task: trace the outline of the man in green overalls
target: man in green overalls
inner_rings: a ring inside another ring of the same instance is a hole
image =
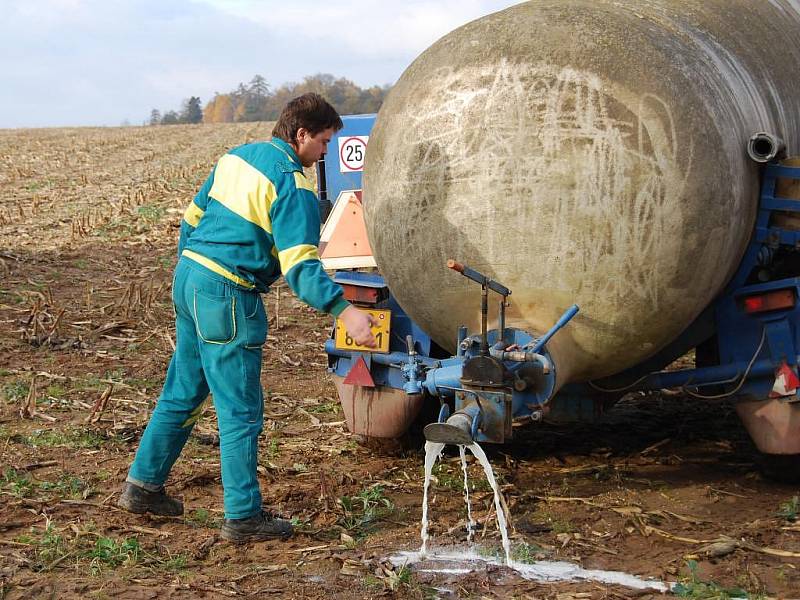
[[[176,346],[161,394],[145,431],[118,503],[120,507],[133,512],[175,516],[184,513],[182,503],[166,494],[164,484],[202,410],[204,400],[211,391],[218,417],[225,516],[221,536],[238,543],[292,535],[292,525],[264,510],[256,474],[258,437],[263,426],[263,398],[260,380],[262,349],[267,333],[267,319],[261,296],[282,274],[295,295],[310,306],[340,318],[351,337],[359,344],[375,347],[371,316],[346,302],[342,289],[325,274],[318,255],[320,224],[317,196],[302,171],[322,157],[332,136],[343,124],[335,110],[318,94],[306,94],[291,101],[282,111],[270,141],[239,146],[222,156],[183,216],[172,294],[176,313]]]

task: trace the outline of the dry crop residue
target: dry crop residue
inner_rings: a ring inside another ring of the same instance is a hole
[[[157,598],[298,597],[317,598],[428,597],[441,587],[461,597],[622,598],[642,593],[592,582],[547,584],[525,581],[502,568],[458,578],[411,572],[384,562],[389,553],[418,548],[422,477],[419,439],[402,453],[362,445],[345,430],[322,350],[331,322],[300,305],[286,288],[276,288],[265,298],[271,326],[264,357],[265,420],[259,471],[266,503],[295,520],[298,533],[292,540],[236,547],[220,541],[221,493],[214,409],[209,404],[173,473],[169,489],[185,498],[185,518],[167,519],[134,516],[114,508],[116,495],[160,387],[174,342],[169,292],[180,215],[218,156],[229,147],[268,135],[269,124],[0,131],[0,532],[0,598]],[[510,509],[513,547],[517,560],[554,559],[672,581],[682,579],[697,598],[706,590],[739,588],[753,595],[785,596],[800,588],[800,538],[798,488],[764,481],[757,473],[755,454],[729,407],[655,395],[624,401],[600,425],[547,427],[522,432],[516,444],[494,449],[491,456]],[[436,471],[431,494],[432,544],[463,542],[465,517],[460,487],[463,478],[457,454],[450,454]],[[470,464],[477,542],[489,553],[499,548],[490,492],[483,487],[478,465]]]

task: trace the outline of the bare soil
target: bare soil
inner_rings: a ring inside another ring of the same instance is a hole
[[[216,159],[227,148],[268,135],[269,124],[0,131],[0,598],[214,598],[245,597],[308,598],[435,597],[439,587],[465,598],[628,598],[660,595],[592,582],[532,583],[501,567],[459,577],[409,572],[384,560],[394,551],[418,548],[422,476],[421,440],[389,449],[361,443],[345,429],[322,349],[331,321],[299,304],[285,287],[272,290],[267,299],[271,331],[265,350],[263,377],[266,401],[259,471],[266,504],[296,522],[298,533],[293,539],[236,547],[218,539],[222,508],[218,448],[213,407],[210,403],[167,483],[170,491],[183,497],[187,514],[177,519],[135,516],[115,508],[115,500],[160,387],[175,340],[169,291],[180,215]],[[767,481],[759,474],[757,454],[728,404],[703,404],[679,396],[655,394],[627,398],[597,424],[525,428],[514,444],[488,449],[512,518],[512,542],[519,560],[550,559],[684,583],[694,598],[726,597],[724,589],[739,588],[751,597],[800,597],[799,488]],[[449,454],[436,472],[431,505],[434,544],[464,543],[464,511],[457,455]],[[489,493],[476,464],[470,464],[479,543],[488,554],[500,547]]]

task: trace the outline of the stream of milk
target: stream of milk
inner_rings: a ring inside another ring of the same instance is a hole
[[[426,441],[425,448],[425,475],[423,496],[422,517],[421,534],[422,544],[420,550],[420,556],[426,555],[428,537],[428,493],[434,464],[441,454],[446,444]]]
[[[466,458],[465,445],[459,445],[459,450],[464,480],[464,493],[467,510],[467,543],[471,545],[474,532],[477,525],[472,516],[468,480],[468,471]]]
[[[467,504],[468,520],[468,542],[471,542],[474,523],[472,519],[468,485],[468,473],[466,463],[465,448],[469,449],[482,465],[485,474],[494,492],[494,503],[498,526],[501,534],[506,563],[508,566],[512,566],[510,542],[508,537],[506,516],[504,512],[499,489],[490,463],[483,450],[476,442],[467,446],[461,445],[459,446],[464,476],[465,500]],[[420,550],[420,555],[425,556],[427,551],[428,533],[428,493],[434,464],[443,451],[445,444],[427,441],[425,447],[425,477],[423,493],[422,522],[421,534],[422,544]]]

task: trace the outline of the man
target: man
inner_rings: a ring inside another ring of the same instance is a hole
[[[239,146],[221,158],[185,213],[180,232],[179,257],[173,283],[173,299],[176,315],[176,345],[163,389],[132,464],[118,504],[130,512],[174,516],[184,513],[182,503],[166,494],[164,483],[202,410],[204,400],[211,391],[218,418],[225,515],[221,537],[239,543],[292,535],[292,524],[263,510],[256,473],[258,437],[263,425],[263,399],[260,381],[262,346],[267,336],[267,319],[260,295],[282,274],[294,293],[308,305],[339,317],[354,341],[374,348],[373,317],[349,304],[342,296],[343,290],[325,274],[318,256],[320,222],[317,197],[302,171],[324,156],[331,137],[343,126],[337,112],[319,94],[306,94],[291,101],[280,114],[270,141]]]

